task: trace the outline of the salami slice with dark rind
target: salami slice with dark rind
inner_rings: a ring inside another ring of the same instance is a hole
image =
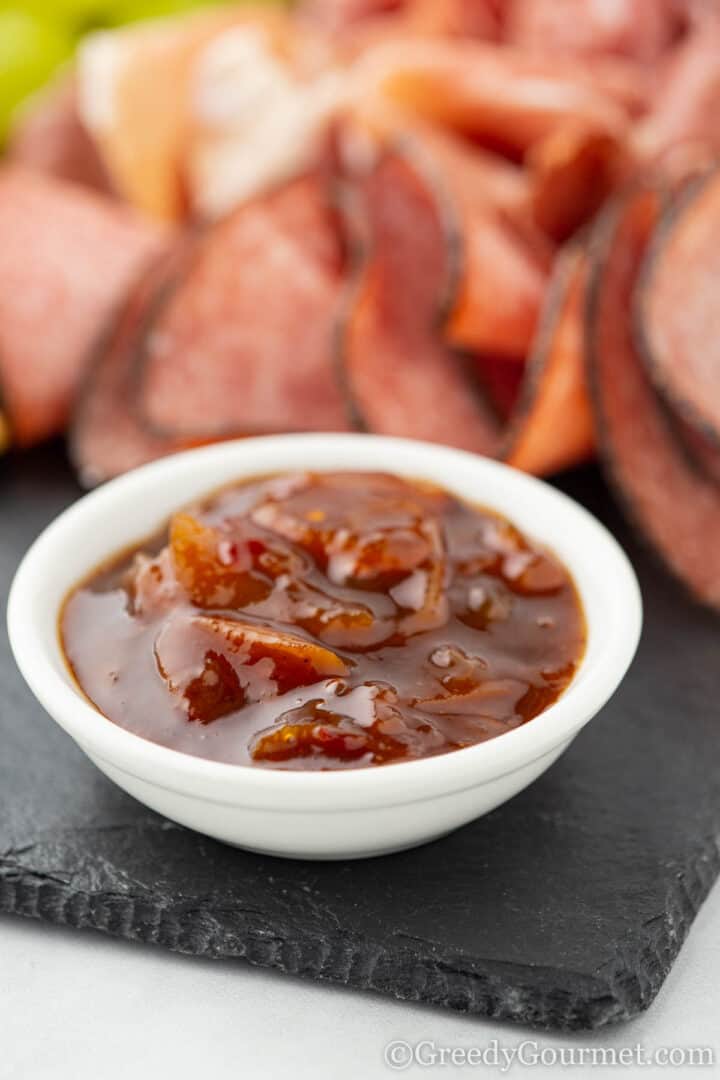
[[[157,433],[174,438],[211,439],[230,432],[261,433],[288,430],[341,430],[347,427],[346,408],[335,377],[332,355],[336,307],[341,287],[334,222],[329,211],[326,184],[320,177],[308,175],[242,207],[205,232],[189,265],[169,284],[144,337],[139,359],[140,387],[139,405],[147,422]]]
[[[27,447],[64,429],[90,345],[137,274],[166,243],[165,232],[140,220],[119,205],[82,188],[13,166],[0,170],[0,392],[14,443]]]
[[[530,347],[552,260],[553,246],[532,222],[532,190],[523,170],[497,155],[477,148],[472,143],[427,123],[412,122],[381,109],[365,118],[367,128],[347,123],[342,127],[341,142],[350,172],[363,147],[370,159],[378,144],[399,147],[421,168],[440,200],[452,207],[453,226],[449,237],[455,248],[453,301],[447,313],[445,335],[449,344],[460,351],[522,360]]]
[[[362,268],[341,339],[340,365],[355,416],[366,430],[443,442],[500,458],[529,471],[545,475],[589,458],[593,448],[592,420],[585,386],[583,316],[585,268],[583,247],[578,243],[559,256],[543,306],[528,365],[510,359],[461,357],[447,346],[442,332],[447,312],[453,308],[464,264],[462,253],[464,239],[450,201],[437,191],[436,182],[406,149],[389,151],[364,183],[365,225],[371,247]]]
[[[493,452],[498,437],[498,423],[473,381],[467,362],[444,344],[441,331],[442,318],[455,288],[451,226],[429,180],[405,152],[389,149],[369,175],[358,181],[369,245],[341,336],[339,363],[357,423],[368,430],[444,443],[483,453]]]
[[[604,216],[597,231],[595,257],[589,291],[587,334],[590,383],[601,450],[608,473],[628,511],[665,562],[699,600],[720,609],[720,489],[709,476],[693,464],[647,374],[635,342],[632,321],[632,304],[644,257],[661,212],[663,195],[650,184],[637,188]]]
[[[637,326],[641,348],[652,379],[672,410],[678,413],[689,426],[720,449],[720,306],[717,299],[717,283],[720,278],[720,170],[715,170],[710,176],[690,184],[678,201],[669,207],[650,247],[637,300]]]
[[[189,443],[157,436],[142,426],[135,412],[135,378],[134,363],[137,347],[157,293],[182,258],[182,251],[177,249],[160,257],[134,285],[97,342],[77,404],[69,436],[70,454],[84,486],[91,487],[150,461],[186,447]]]

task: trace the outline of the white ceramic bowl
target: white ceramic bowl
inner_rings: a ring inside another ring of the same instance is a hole
[[[589,513],[551,486],[490,460],[436,445],[372,436],[311,434],[241,440],[179,454],[130,473],[79,500],[44,531],[25,556],[12,587],[8,609],[9,636],[18,665],[36,698],[104,773],[137,799],[177,822],[226,842],[275,855],[309,858],[351,858],[396,851],[438,837],[486,813],[519,792],[550,766],[614,692],[629,666],[639,638],[642,618],[640,593],[632,567],[614,539]],[[58,640],[58,612],[69,589],[107,558],[154,532],[175,509],[227,482],[255,475],[299,469],[320,470],[382,470],[436,482],[461,496],[501,512],[529,536],[550,547],[573,573],[585,611],[588,628],[587,652],[571,684],[558,701],[531,722],[478,746],[418,761],[349,771],[291,772],[218,763],[186,755],[131,734],[102,716],[83,696],[66,667]]]

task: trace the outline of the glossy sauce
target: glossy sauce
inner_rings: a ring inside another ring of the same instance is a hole
[[[564,566],[498,515],[466,503],[434,486],[381,474],[302,474],[257,479],[224,489],[195,506],[175,514],[163,534],[124,555],[72,591],[61,614],[61,637],[67,659],[86,696],[113,722],[141,736],[183,752],[219,761],[289,769],[333,769],[378,765],[436,755],[490,739],[531,720],[558,698],[571,680],[584,651],[585,622],[573,582]]]

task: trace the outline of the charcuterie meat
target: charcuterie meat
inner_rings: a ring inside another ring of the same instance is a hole
[[[676,206],[671,207],[658,231],[648,258],[637,306],[638,332],[649,372],[659,391],[686,422],[712,438],[720,448],[720,309],[717,304],[716,283],[720,277],[720,173],[714,171],[711,176],[692,185]]]
[[[332,247],[335,227],[331,215],[322,211],[323,184],[313,176],[301,179],[239,209],[208,230],[197,245],[194,258],[168,286],[142,341],[140,363],[140,408],[148,424],[164,436],[207,439],[230,433],[258,433],[287,430],[341,430],[347,427],[346,409],[335,375],[333,356],[336,310],[341,284]]]
[[[0,170],[0,394],[15,444],[26,447],[65,429],[90,345],[136,275],[166,242],[166,235],[156,226],[139,220],[128,209],[82,188],[15,166]]]
[[[608,472],[625,506],[667,565],[701,601],[720,608],[720,500],[718,487],[711,477],[692,462],[646,372],[633,333],[633,296],[652,234],[661,213],[663,193],[650,185],[628,196],[605,220],[599,235],[591,286],[589,317],[590,377],[600,444]]]

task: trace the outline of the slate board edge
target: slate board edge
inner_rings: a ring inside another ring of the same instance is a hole
[[[335,933],[322,938],[308,934],[283,936],[275,924],[243,926],[243,911],[222,909],[200,910],[198,899],[165,903],[149,895],[105,892],[79,892],[61,880],[23,870],[7,855],[0,859],[0,911],[80,929],[89,928],[130,941],[159,945],[177,953],[213,959],[241,959],[252,965],[359,989],[373,990],[404,1000],[439,1006],[474,1015],[518,1023],[545,1030],[588,1030],[631,1019],[651,1005],[688,933],[693,920],[720,871],[720,837],[709,840],[676,875],[664,914],[642,927],[642,943],[629,947],[618,941],[616,960],[592,975],[482,961],[483,972],[475,971],[461,955],[441,962],[433,954],[432,942],[398,936],[390,946]]]

